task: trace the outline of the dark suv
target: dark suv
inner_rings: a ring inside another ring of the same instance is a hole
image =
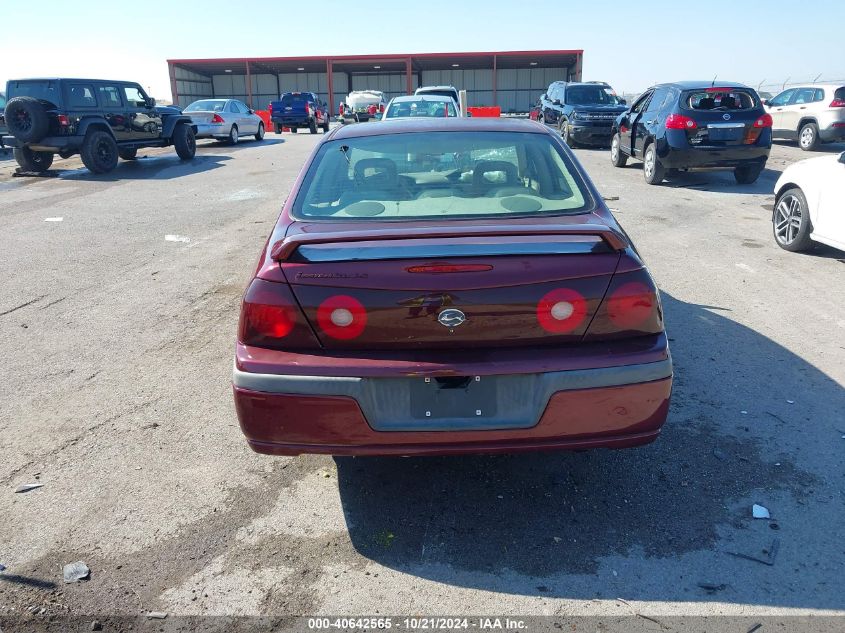
[[[173,146],[182,160],[194,158],[196,129],[189,116],[184,116],[178,108],[156,106],[155,100],[147,96],[140,85],[134,82],[52,78],[12,80],[7,83],[5,117],[9,135],[0,137],[0,144],[13,147],[15,159],[25,171],[43,172],[49,168],[56,153],[65,158],[80,152],[84,165],[93,173],[106,173],[115,168],[119,157],[128,160],[135,159],[138,148]]]
[[[759,97],[752,88],[739,84],[721,82],[716,86],[709,82],[681,82],[656,85],[639,97],[628,111],[619,116],[614,125],[610,159],[616,167],[624,167],[629,157],[642,160],[644,177],[649,184],[658,184],[665,178],[666,170],[711,169],[732,169],[738,184],[750,184],[756,181],[765,166],[772,144],[772,117],[766,113]]]
[[[609,145],[612,134],[612,125],[618,115],[626,110],[625,101],[616,95],[615,91],[606,83],[600,82],[578,83],[558,81],[551,84],[546,93],[540,97],[538,120],[556,126],[567,145],[574,146],[579,143],[603,146]]]

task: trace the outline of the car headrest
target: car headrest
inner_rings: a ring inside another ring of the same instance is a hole
[[[355,181],[359,186],[363,185],[369,188],[390,188],[398,185],[398,176],[396,164],[392,160],[383,158],[369,158],[359,160],[355,163],[354,170],[354,177]]]
[[[715,106],[715,99],[711,97],[705,97],[700,100],[698,105],[698,109],[713,109]]]
[[[518,170],[514,164],[507,161],[495,160],[489,161],[480,161],[474,166],[473,173],[473,185],[476,187],[493,186],[512,185],[519,182]],[[495,183],[483,178],[485,174],[492,172],[505,172],[505,183]]]

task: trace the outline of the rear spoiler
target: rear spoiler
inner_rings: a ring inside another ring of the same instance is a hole
[[[271,259],[281,262],[288,260],[299,247],[304,245],[412,239],[478,237],[561,236],[593,236],[601,238],[612,250],[619,251],[625,250],[629,245],[627,238],[622,234],[606,226],[591,224],[555,226],[520,225],[500,227],[483,226],[390,228],[384,229],[326,233],[302,233],[289,236],[274,244],[271,251]]]

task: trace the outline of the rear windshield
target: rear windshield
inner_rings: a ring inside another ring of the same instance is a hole
[[[14,97],[25,96],[49,102],[55,105],[61,103],[61,95],[58,81],[44,80],[37,81],[10,81],[8,84],[8,98],[10,99]]]
[[[224,100],[200,100],[191,104],[184,109],[184,112],[196,112],[200,111],[211,112],[222,112],[224,109],[226,101]]]
[[[300,104],[305,103],[309,101],[309,96],[299,93],[297,94],[287,94],[283,95],[281,101],[284,106],[291,106],[295,104]]]
[[[566,103],[570,105],[617,105],[621,104],[621,100],[614,93],[612,88],[599,85],[586,85],[582,86],[571,86],[566,88],[565,97]]]
[[[834,95],[835,100],[845,101],[845,86],[844,86],[835,90]]]
[[[734,111],[751,109],[759,106],[759,102],[755,94],[751,90],[709,88],[685,93],[680,100],[684,108],[694,110],[714,110],[723,111],[730,110]]]
[[[421,132],[363,137],[326,142],[311,164],[292,211],[297,218],[313,218],[376,220],[507,216],[582,213],[593,207],[591,200],[575,167],[548,135],[512,132]]]
[[[445,100],[430,100],[408,101],[395,102],[390,105],[384,118],[423,117],[442,117],[446,116],[453,117],[457,116],[457,114],[454,103],[451,99]]]

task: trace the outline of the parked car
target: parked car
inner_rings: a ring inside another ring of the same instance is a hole
[[[329,131],[330,115],[327,105],[319,99],[314,92],[289,92],[281,95],[280,100],[269,103],[269,110],[276,134],[281,134],[284,127],[289,128],[292,133],[296,133],[299,128],[308,128],[312,134],[316,134],[320,128],[325,133]]]
[[[235,404],[241,427],[254,451],[271,454],[439,454],[634,446],[655,440],[667,416],[673,372],[657,288],[634,247],[575,158],[555,132],[527,120],[445,118],[400,119],[380,126],[341,126],[325,136],[307,162],[269,238],[243,299],[233,376]]]
[[[738,184],[749,184],[755,182],[764,168],[771,148],[771,116],[766,113],[758,96],[752,88],[740,84],[701,82],[690,81],[655,85],[639,97],[628,110],[619,116],[614,124],[610,156],[615,167],[624,167],[629,158],[643,160],[643,175],[649,184],[657,184],[663,181],[667,169],[679,170],[700,169],[732,169]]]
[[[381,120],[410,117],[458,117],[458,106],[449,96],[425,95],[414,95],[412,96],[401,96],[391,99],[383,115]]]
[[[415,90],[415,95],[427,95],[447,97],[453,100],[459,114],[461,110],[459,92],[454,86],[441,85],[439,86],[428,86],[420,87]]]
[[[119,158],[133,161],[139,148],[173,146],[181,160],[194,158],[196,126],[176,107],[158,107],[139,84],[133,82],[84,79],[53,78],[14,80],[7,82],[5,116],[9,134],[2,138],[4,144],[14,147],[15,158],[23,170],[41,172],[48,170],[56,153],[65,158],[80,152],[84,165],[93,173],[105,173],[114,169]]]
[[[558,81],[551,84],[546,92],[540,99],[538,120],[557,127],[565,142],[572,147],[579,144],[606,146],[610,144],[613,123],[617,116],[626,110],[625,103],[607,83],[579,83]]]
[[[841,141],[845,140],[845,86],[838,84],[809,84],[787,89],[765,103],[767,111],[773,119],[772,131],[774,138],[797,140],[801,149],[807,151],[816,150],[822,143]]]
[[[7,129],[5,125],[5,120],[4,111],[6,103],[6,97],[4,92],[0,92],[0,138],[1,140],[3,135],[8,133]],[[0,147],[2,147],[2,143],[0,143]]]
[[[776,199],[772,219],[775,240],[780,247],[790,251],[803,251],[811,247],[815,241],[845,251],[845,172],[845,152],[838,155],[830,155],[805,160],[792,164],[783,171],[775,186]]]
[[[359,122],[365,122],[371,119],[380,119],[387,105],[384,93],[380,91],[371,90],[351,91],[344,102],[340,104],[339,113],[339,118],[342,123]]]
[[[242,136],[252,136],[259,141],[263,140],[265,133],[265,127],[262,119],[254,111],[241,101],[230,99],[205,99],[195,101],[186,107],[183,112],[189,116],[197,129],[196,138],[214,138],[227,141],[234,146]]]

